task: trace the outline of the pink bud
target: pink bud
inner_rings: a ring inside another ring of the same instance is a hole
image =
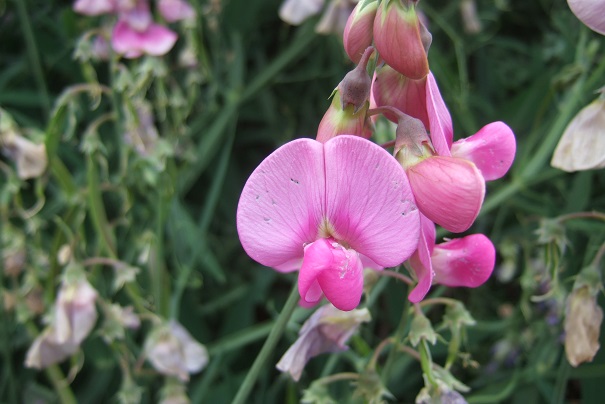
[[[378,6],[378,1],[372,0],[361,0],[355,7],[348,19],[344,30],[343,39],[345,51],[351,60],[355,63],[359,63],[362,55],[366,48],[372,44],[372,39],[373,25]]]
[[[425,77],[430,72],[425,48],[430,41],[426,35],[428,31],[422,29],[413,4],[403,6],[400,1],[387,0],[378,8],[373,27],[373,34],[376,48],[386,63],[405,76],[417,80]]]
[[[387,65],[384,65],[376,70],[375,80],[372,85],[372,93],[377,106],[390,106],[395,108],[406,114],[418,119],[424,124],[425,128],[430,128],[428,114],[426,104],[426,77],[418,80],[413,80],[402,75],[398,72]],[[387,113],[384,115],[390,120],[394,122],[398,122],[398,117],[393,114]]]
[[[371,132],[366,114],[369,106],[369,101],[357,112],[355,112],[355,106],[351,104],[346,105],[343,110],[341,99],[340,91],[336,89],[333,96],[332,102],[321,121],[319,125],[316,140],[322,143],[326,142],[335,136],[348,134],[369,138],[371,137]]]
[[[455,239],[436,245],[431,256],[432,265],[435,275],[434,282],[452,287],[477,287],[485,283],[492,273],[495,265],[495,248],[489,238],[482,234],[473,234],[462,238]]]
[[[471,161],[478,167],[486,181],[495,180],[504,176],[512,165],[516,150],[516,143],[514,135],[512,131],[507,125],[502,122],[495,122],[487,125],[482,128],[475,134],[467,138],[456,141],[452,146],[451,152],[454,157],[466,159]]]
[[[189,374],[196,373],[203,369],[206,365],[208,361],[208,354],[206,348],[201,344],[196,341],[182,325],[174,320],[172,320],[167,324],[162,325],[153,330],[145,343],[145,350],[147,357],[157,371],[165,375],[176,376],[183,381],[189,381]]]
[[[476,166],[470,161],[458,158],[442,156],[433,156],[425,159],[407,169],[407,173],[418,208],[427,218],[443,227],[447,230],[455,233],[465,231],[472,225],[478,214],[482,205],[485,194],[485,181]]]

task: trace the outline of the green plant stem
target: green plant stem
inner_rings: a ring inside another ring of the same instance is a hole
[[[233,404],[241,404],[245,403],[247,398],[253,387],[259,375],[260,371],[264,366],[274,349],[298,303],[299,295],[297,284],[295,284],[288,298],[271,331],[239,389],[233,401]]]
[[[410,303],[409,299],[405,298],[402,310],[402,314],[397,328],[393,340],[393,346],[390,351],[387,357],[382,375],[382,379],[385,384],[388,382],[388,376],[392,369],[397,352],[396,346],[400,344],[404,337],[405,331],[407,326]],[[411,290],[412,286],[408,284],[407,293],[403,296],[407,296]]]
[[[28,55],[33,70],[34,78],[40,92],[44,115],[49,115],[51,108],[51,102],[46,83],[44,78],[43,71],[38,53],[38,49],[34,35],[25,0],[15,0],[20,22],[22,26],[24,36]]]

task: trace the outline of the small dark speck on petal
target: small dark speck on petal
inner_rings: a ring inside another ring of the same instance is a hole
[[[296,184],[299,184],[299,181],[295,179],[291,178],[290,179],[291,181]]]

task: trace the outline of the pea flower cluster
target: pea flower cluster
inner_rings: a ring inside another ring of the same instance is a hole
[[[164,26],[155,22],[153,18],[148,0],[76,0],[73,7],[76,12],[86,15],[93,16],[108,14],[117,15],[117,21],[112,29],[111,44],[113,50],[127,58],[137,58],[145,54],[156,56],[162,56],[172,49],[178,37],[176,33]],[[168,22],[174,22],[195,17],[195,10],[184,0],[158,0],[157,9],[164,20]]]
[[[422,300],[434,282],[449,286],[475,287],[484,283],[492,273],[495,262],[495,247],[485,235],[475,234],[436,245],[435,224],[453,233],[466,232],[477,218],[485,196],[485,182],[503,177],[513,163],[516,146],[513,131],[503,122],[490,123],[470,137],[454,142],[452,120],[429,66],[427,55],[432,38],[416,12],[416,0],[361,0],[350,15],[344,31],[344,47],[351,60],[358,64],[334,90],[331,104],[319,125],[316,140],[300,139],[285,144],[265,159],[252,174],[244,187],[238,208],[237,225],[241,243],[250,257],[262,264],[283,272],[299,270],[298,287],[303,304],[317,303],[323,295],[339,310],[351,310],[357,307],[363,294],[363,268],[381,269],[400,265],[407,259],[418,283],[408,297],[413,303]],[[371,141],[374,120],[379,113],[396,123],[393,156]],[[377,65],[372,79],[367,71],[368,62],[377,53]]]

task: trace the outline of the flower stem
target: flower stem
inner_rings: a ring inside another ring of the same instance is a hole
[[[382,373],[382,379],[385,384],[388,382],[388,376],[391,370],[398,350],[394,348],[401,344],[399,343],[402,341],[407,326],[408,314],[410,305],[410,301],[406,298],[412,286],[409,283],[408,290],[405,296],[402,312],[401,318],[393,339],[394,346],[390,351],[385,364],[384,369]]]
[[[259,375],[260,370],[263,368],[282,334],[293,312],[297,305],[299,298],[298,286],[295,284],[288,298],[271,331],[239,389],[233,401],[233,404],[241,404],[245,403],[247,398]]]
[[[21,23],[26,44],[27,51],[33,71],[35,81],[40,92],[42,107],[45,114],[48,115],[51,108],[51,102],[44,77],[36,43],[28,13],[25,0],[16,0],[15,2],[17,6],[20,23]]]

